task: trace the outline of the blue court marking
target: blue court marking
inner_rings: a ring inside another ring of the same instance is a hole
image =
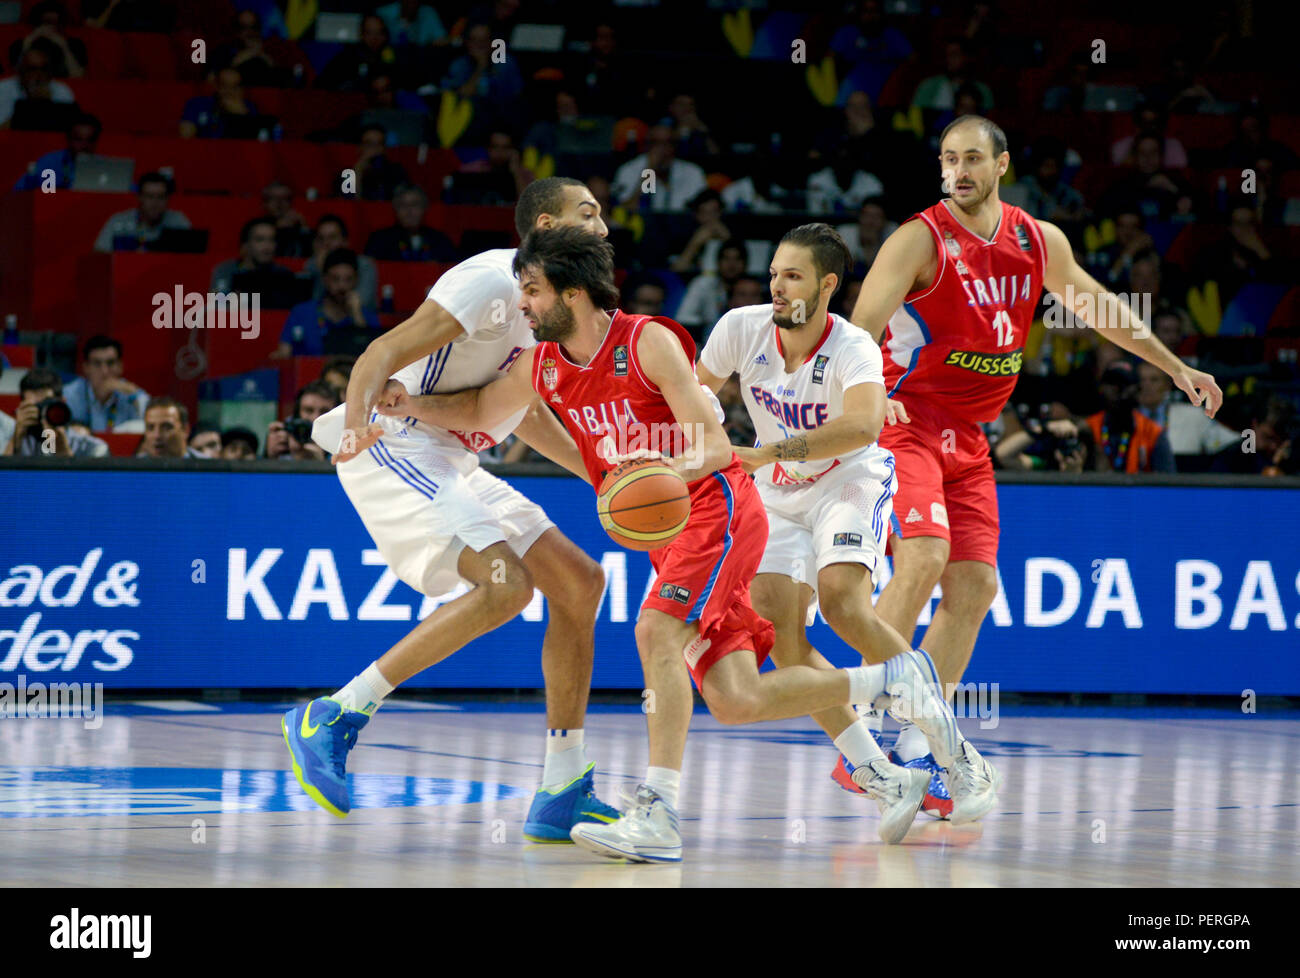
[[[203,768],[138,767],[134,768],[0,766],[0,818],[88,817],[134,815],[189,815],[258,812],[321,811],[303,792],[290,771]],[[359,773],[348,775],[353,809],[457,805],[531,797],[532,791],[504,784],[441,778]]]

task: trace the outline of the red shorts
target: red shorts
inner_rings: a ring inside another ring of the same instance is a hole
[[[885,424],[878,443],[894,454],[899,487],[893,501],[892,532],[907,540],[914,537],[939,537],[950,542],[949,561],[975,560],[996,566],[999,525],[996,485],[986,436],[978,424],[955,418],[917,398],[901,398],[911,423]]]
[[[698,622],[700,636],[683,651],[697,689],[711,666],[732,651],[753,650],[760,665],[766,660],[774,643],[774,626],[755,612],[750,602],[749,585],[757,571],[767,543],[767,516],[756,488],[734,457],[731,464],[696,484],[691,494],[691,516],[684,531],[668,546],[648,553],[657,575],[642,608],[656,610],[687,622]]]

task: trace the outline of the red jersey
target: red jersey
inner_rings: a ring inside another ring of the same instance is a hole
[[[532,385],[545,402],[558,412],[577,445],[596,489],[605,473],[616,467],[607,459],[643,448],[669,456],[681,455],[688,446],[661,391],[642,373],[636,351],[642,327],[651,319],[670,329],[680,339],[687,362],[694,366],[695,343],[685,329],[671,319],[628,314],[616,309],[605,337],[590,363],[580,366],[569,359],[558,342],[540,342],[534,352]]]
[[[960,224],[943,201],[910,218],[924,220],[934,237],[937,253],[935,280],[927,290],[910,293],[890,319],[883,340],[885,385],[890,396],[921,398],[951,415],[970,422],[995,421],[1012,393],[1021,367],[1023,346],[1035,314],[1042,287],[1046,260],[1045,242],[1035,221],[1022,209],[1002,202],[999,223],[987,241]]]

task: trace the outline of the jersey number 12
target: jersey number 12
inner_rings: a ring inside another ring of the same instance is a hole
[[[993,322],[993,326],[997,332],[998,342],[999,347],[1009,345],[1013,342],[1014,334],[1013,325],[1006,309],[996,312]]]

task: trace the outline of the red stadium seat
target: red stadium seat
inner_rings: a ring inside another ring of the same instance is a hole
[[[124,77],[156,80],[176,80],[178,76],[176,57],[170,37],[166,34],[139,32],[125,32],[123,36],[125,41],[126,53]]]
[[[109,432],[96,432],[94,435],[108,444],[111,457],[131,457],[135,456],[140,447],[143,438],[142,434],[124,434]]]
[[[451,265],[415,262],[376,261],[380,288],[391,284],[394,288],[394,308],[397,313],[409,313],[415,310],[424,300],[430,287]]]
[[[1206,247],[1222,238],[1227,232],[1223,226],[1194,223],[1186,226],[1174,240],[1165,256],[1167,262],[1187,269],[1194,257]]]
[[[5,194],[39,157],[49,152],[60,149],[65,145],[66,139],[62,133],[17,131],[0,131],[0,195]]]
[[[175,139],[186,101],[203,93],[205,86],[191,82],[177,82],[126,80],[83,80],[70,82],[82,108],[98,117],[103,124],[105,132],[114,136],[129,134]],[[129,150],[121,155],[131,155]]]
[[[0,346],[0,353],[9,363],[12,367],[21,368],[32,368],[35,364],[35,348],[30,346],[16,345]]]
[[[0,394],[0,410],[12,417],[15,413],[21,401],[21,394]]]

